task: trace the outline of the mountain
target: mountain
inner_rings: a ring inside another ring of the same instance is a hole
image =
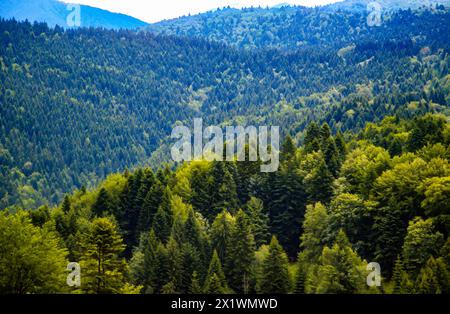
[[[55,0],[2,0],[0,3],[0,17],[7,19],[15,19],[19,21],[27,20],[31,22],[37,21],[46,23],[51,26],[58,25],[64,27],[68,26],[67,19],[72,10],[69,11],[68,4]],[[84,5],[80,5],[81,27],[101,27],[109,29],[133,29],[145,26],[147,24],[135,18],[122,14],[113,13],[108,11]]]
[[[383,11],[393,11],[401,9],[410,9],[414,10],[421,9],[435,9],[437,5],[443,5],[446,7],[450,6],[450,0],[376,0],[378,1],[370,0],[347,0],[339,2],[324,6],[324,8],[333,11],[341,10],[352,11],[367,11],[368,5],[374,2],[378,4]]]
[[[310,121],[327,122],[333,130],[358,130],[368,121],[378,121],[388,114],[413,115],[422,112],[448,112],[450,84],[448,73],[450,59],[448,54],[450,43],[444,33],[449,33],[450,12],[429,12],[418,14],[408,11],[400,11],[382,28],[356,33],[360,16],[348,13],[337,13],[334,18],[341,21],[342,32],[337,36],[333,24],[319,23],[321,39],[292,51],[260,50],[241,50],[202,39],[159,35],[149,33],[85,28],[75,29],[49,28],[44,24],[21,23],[14,21],[0,21],[0,138],[0,208],[16,204],[30,209],[47,202],[56,203],[67,192],[84,185],[90,187],[109,174],[139,165],[157,165],[170,158],[170,134],[173,126],[182,123],[190,126],[195,117],[203,117],[206,124],[224,124],[281,125],[283,134],[292,134],[300,141],[305,127]],[[320,21],[321,13],[314,17],[309,11],[308,19]],[[294,32],[285,30],[280,36],[285,39]]]
[[[356,1],[350,0],[323,7],[310,8],[298,6],[290,6],[271,8],[248,8],[240,10],[231,8],[226,8],[201,14],[163,21],[149,25],[146,29],[152,32],[160,34],[203,38],[247,49],[272,48],[290,50],[305,46],[317,45],[342,46],[364,39],[373,38],[383,32],[388,32],[390,36],[394,36],[390,22],[390,16],[397,11],[390,8],[416,8],[415,2],[403,1],[383,1],[381,26],[375,27],[368,25],[367,20],[368,16],[367,3],[373,1]],[[434,12],[446,12],[445,7],[434,8]],[[442,0],[446,5],[450,8],[450,0]],[[405,25],[405,29],[411,27],[415,28],[415,25]],[[447,25],[449,21],[443,21],[443,25]]]

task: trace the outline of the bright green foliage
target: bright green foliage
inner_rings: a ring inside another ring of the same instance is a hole
[[[0,294],[60,293],[67,291],[66,278],[68,274],[65,270],[68,263],[66,259],[67,253],[66,249],[61,247],[61,241],[56,233],[52,231],[48,225],[43,226],[42,228],[33,226],[27,212],[21,211],[14,214],[9,214],[5,211],[0,211]]]
[[[88,293],[105,294],[116,293],[120,292],[125,283],[123,274],[127,266],[125,260],[119,256],[124,250],[125,246],[122,239],[119,234],[116,225],[107,218],[96,218],[93,221],[88,234],[86,234],[82,244],[82,252],[80,264],[83,271],[83,280],[81,288],[83,292]]]
[[[442,258],[435,259],[432,255],[421,270],[417,279],[415,289],[415,293],[426,294],[446,294],[450,293],[450,273],[446,264]]]
[[[430,216],[445,215],[450,215],[450,177],[448,176],[446,177],[434,177],[429,179],[424,182],[422,187],[425,197],[421,204],[424,209],[426,214]]]
[[[249,217],[250,223],[255,240],[256,247],[258,247],[264,244],[267,244],[270,238],[269,223],[269,217],[264,207],[263,202],[259,199],[255,197],[251,197],[246,206],[246,211]]]
[[[192,294],[200,294],[202,293],[202,289],[199,281],[198,274],[195,270],[192,275],[191,284],[191,288],[190,286],[189,293]]]
[[[225,262],[225,258],[227,255],[227,251],[231,244],[231,233],[234,227],[235,222],[235,218],[228,212],[224,210],[224,211],[217,216],[213,223],[211,227],[211,244],[213,249],[217,252],[219,257],[221,261]]]
[[[303,225],[303,233],[300,239],[301,243],[300,245],[301,251],[299,258],[303,263],[312,264],[316,264],[321,256],[323,247],[326,243],[327,239],[327,229],[329,225],[329,218],[326,207],[320,203],[316,203],[315,205],[308,205],[305,215],[305,219]]]
[[[338,234],[332,247],[330,248],[326,246],[324,247],[317,272],[316,285],[316,293],[322,294],[329,293],[335,294],[338,293],[349,293],[351,294],[364,292],[367,274],[365,272],[366,263],[354,252],[344,232],[341,230]]]
[[[264,260],[262,267],[262,277],[260,287],[260,292],[266,294],[284,294],[289,292],[291,288],[291,281],[288,270],[288,259],[286,254],[275,236],[273,236],[269,246],[268,254]]]
[[[402,255],[405,260],[405,268],[415,276],[431,256],[436,256],[439,254],[440,250],[444,243],[444,239],[442,234],[435,231],[432,219],[423,220],[418,218],[410,222],[403,246],[403,251]]]
[[[413,292],[414,287],[413,283],[410,278],[404,267],[404,265],[403,261],[399,256],[396,261],[394,266],[393,273],[391,280],[393,284],[393,289],[392,293],[397,294],[408,294]]]

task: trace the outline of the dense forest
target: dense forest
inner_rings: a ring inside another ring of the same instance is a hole
[[[0,20],[0,208],[14,206],[33,208],[61,201],[64,194],[82,186],[93,187],[109,174],[142,165],[156,167],[168,159],[167,137],[174,125],[180,123],[190,124],[194,117],[202,117],[207,123],[224,124],[264,124],[283,125],[283,135],[291,133],[297,145],[303,140],[305,127],[309,122],[328,123],[333,131],[357,130],[363,128],[366,122],[377,122],[387,115],[397,114],[405,118],[427,112],[448,113],[449,95],[450,90],[448,40],[443,34],[450,33],[449,10],[417,12],[408,10],[395,12],[383,27],[368,29],[361,14],[342,12],[327,15],[332,21],[324,23],[321,10],[285,8],[273,12],[295,11],[296,21],[307,24],[280,24],[302,29],[315,38],[301,38],[306,44],[294,49],[287,39],[299,34],[291,28],[278,29],[273,44],[265,41],[263,34],[255,34],[262,49],[245,51],[201,38],[186,38],[125,30],[117,31],[88,28],[66,30],[60,27],[49,28],[44,24]],[[269,49],[280,46],[276,43],[285,42],[292,48],[284,51]],[[241,14],[258,17],[258,9],[249,9]],[[265,21],[260,26],[276,28],[278,23]]]
[[[290,135],[285,138],[281,151],[281,166],[278,172],[267,174],[259,173],[259,162],[215,162],[199,161],[182,164],[174,170],[164,167],[155,172],[148,167],[111,175],[95,189],[90,190],[83,188],[66,197],[59,206],[52,208],[44,206],[35,211],[11,210],[0,213],[0,279],[0,293],[7,293],[299,293],[450,293],[450,163],[450,123],[443,115],[427,114],[410,119],[387,117],[377,124],[369,123],[358,133],[333,134],[328,124],[311,123],[307,128],[304,145],[297,147]],[[70,288],[65,284],[66,266],[69,260],[81,262],[82,284],[80,288]],[[367,262],[381,263],[382,286],[369,288],[366,284]]]
[[[339,5],[314,8],[299,7],[224,9],[153,24],[138,30],[122,29],[49,27],[46,23],[0,19],[0,294],[68,293],[75,294],[450,294],[450,40],[450,10],[441,4],[427,8],[383,11],[381,26],[371,27],[367,22],[367,12],[359,8],[365,0],[348,0]],[[275,173],[260,172],[262,161],[206,161],[174,162],[170,159],[171,131],[181,124],[191,128],[194,118],[202,118],[206,125],[281,126],[280,167]],[[81,266],[81,286],[68,286],[69,262]],[[381,286],[371,286],[366,283],[374,262],[381,267]]]

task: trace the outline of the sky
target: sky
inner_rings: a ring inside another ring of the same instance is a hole
[[[113,12],[121,13],[129,15],[149,23],[156,22],[166,19],[176,18],[184,15],[202,13],[211,10],[228,6],[239,8],[254,6],[273,6],[281,3],[285,3],[308,6],[322,5],[341,1],[343,0],[62,0],[63,2],[80,4],[93,6]]]

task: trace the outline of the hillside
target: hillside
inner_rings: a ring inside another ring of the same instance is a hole
[[[23,21],[27,20],[31,22],[37,21],[44,22],[50,26],[58,25],[62,27],[68,27],[67,22],[67,18],[71,11],[67,10],[67,4],[56,0],[2,0],[0,3],[0,17],[6,19],[14,19],[18,21]],[[100,27],[108,29],[135,29],[140,27],[144,27],[146,23],[132,17],[122,14],[113,13],[108,11],[88,6],[82,5],[80,7],[81,27]]]
[[[397,14],[390,24],[392,33],[381,32],[375,33],[376,42],[362,40],[353,45],[330,49],[326,46],[307,47],[284,55],[273,51],[242,51],[197,39],[156,36],[145,32],[115,31],[92,29],[68,30],[50,29],[45,26],[13,22],[0,22],[0,52],[1,150],[1,208],[15,204],[27,207],[36,207],[48,201],[55,202],[66,192],[83,185],[90,186],[108,174],[151,161],[153,166],[168,159],[167,137],[177,120],[190,125],[194,117],[203,117],[206,123],[263,123],[290,126],[282,129],[282,134],[293,133],[299,141],[306,125],[310,120],[327,121],[333,129],[349,130],[363,127],[366,121],[377,121],[387,114],[398,113],[409,115],[427,111],[448,112],[449,93],[448,64],[448,41],[442,33],[448,32],[449,13],[419,15],[405,11]]]
[[[368,13],[365,4],[355,7],[355,3],[366,2],[364,1],[347,1],[324,7],[310,8],[293,6],[277,8],[250,8],[242,10],[227,8],[193,16],[187,16],[152,24],[145,28],[153,33],[172,35],[203,38],[246,49],[265,48],[276,48],[286,50],[292,50],[307,46],[318,46],[341,47],[364,40],[374,42],[388,38],[395,40],[412,37],[421,33],[427,22],[429,13],[425,11],[424,16],[418,19],[417,23],[406,19],[403,25],[396,25],[396,18],[391,18],[398,10],[389,10],[383,6],[381,26],[377,27],[369,26],[367,22]],[[441,27],[448,28],[449,21],[442,14]],[[445,13],[444,6],[434,10],[435,13]],[[450,1],[444,1],[448,9],[450,6]]]

